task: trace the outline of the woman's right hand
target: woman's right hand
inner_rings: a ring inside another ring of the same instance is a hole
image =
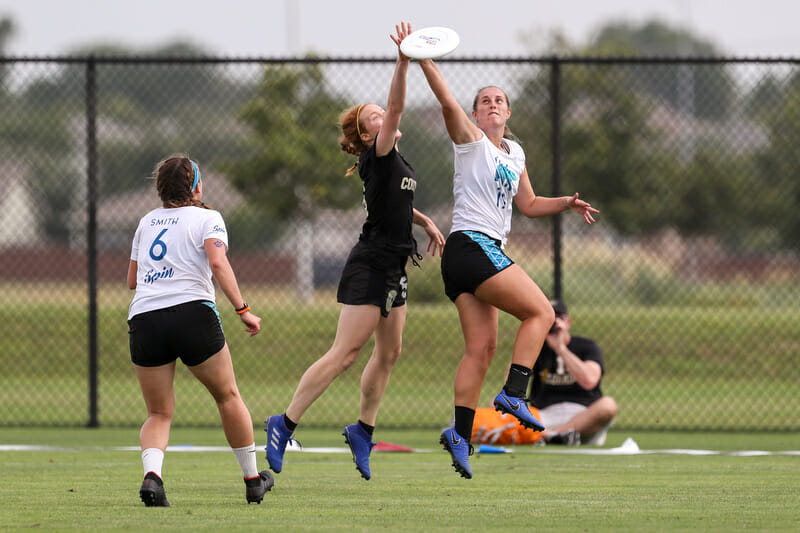
[[[396,30],[397,36],[391,35],[389,36],[395,43],[398,47],[398,55],[401,60],[409,60],[409,57],[404,55],[400,49],[400,44],[412,31],[410,23],[402,22],[400,26],[396,26]]]

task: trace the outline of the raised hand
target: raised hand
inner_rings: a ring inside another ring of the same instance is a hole
[[[575,193],[568,202],[569,208],[580,214],[588,225],[596,221],[591,214],[593,213],[599,213],[599,210],[592,208],[589,203],[579,199],[579,193]]]
[[[393,41],[398,46],[398,50],[399,56],[403,59],[410,59],[400,51],[400,44],[412,31],[410,23],[402,22],[401,21],[401,25],[395,25],[397,35],[390,35],[390,37]]]

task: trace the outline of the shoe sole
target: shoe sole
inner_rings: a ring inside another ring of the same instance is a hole
[[[452,460],[452,465],[457,473],[459,473],[463,477],[467,479],[471,479],[472,475],[458,462],[447,438],[443,434],[440,437],[440,443],[444,448],[450,455]]]
[[[350,449],[353,460],[356,466],[357,471],[361,474],[362,478],[366,480],[371,480],[371,475],[364,472],[359,466],[357,461],[356,454],[349,436],[347,428],[346,427],[342,434],[345,438],[346,443]]]
[[[516,413],[505,406],[500,402],[495,402],[494,405],[495,410],[501,413],[510,415],[517,419],[522,426],[526,428],[531,429],[535,431],[545,431],[545,427],[542,423],[537,424],[527,421],[519,417]]]
[[[140,498],[146,507],[169,507],[170,505],[164,496],[163,501],[157,491],[150,489],[140,489]]]

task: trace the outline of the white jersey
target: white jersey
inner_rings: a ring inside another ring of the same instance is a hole
[[[226,227],[222,217],[218,211],[192,206],[176,208],[157,208],[145,215],[140,221],[133,239],[131,254],[131,259],[137,262],[137,285],[135,294],[130,305],[128,318],[144,312],[160,309],[195,300],[215,301],[215,292],[212,280],[212,274],[204,247],[204,241],[211,238],[218,239],[228,246]]]
[[[503,139],[511,151],[508,153],[496,147],[483,133],[481,139],[475,142],[464,144],[454,144],[454,205],[451,232],[469,230],[481,232],[501,241],[505,245],[507,235],[510,230],[512,213],[512,199],[518,193],[519,177],[525,169],[525,154],[520,145],[513,140]]]

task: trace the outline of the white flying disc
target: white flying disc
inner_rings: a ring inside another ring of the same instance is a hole
[[[427,27],[413,32],[403,39],[400,45],[400,49],[403,54],[414,59],[427,59],[441,57],[451,52],[456,49],[460,42],[460,36],[453,30],[446,27]]]

